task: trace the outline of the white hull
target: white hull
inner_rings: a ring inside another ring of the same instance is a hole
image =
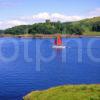
[[[54,48],[63,49],[67,47],[62,45],[61,46],[53,45],[52,48]]]

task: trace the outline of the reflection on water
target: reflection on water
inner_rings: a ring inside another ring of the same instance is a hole
[[[63,50],[64,49],[55,49],[56,57],[56,58],[58,62],[62,62]]]
[[[54,49],[56,56],[55,58],[58,62],[63,63],[68,63],[67,59],[68,61],[68,51],[71,49],[66,46],[66,48],[60,48]]]

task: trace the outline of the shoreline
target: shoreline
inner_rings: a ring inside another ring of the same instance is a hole
[[[0,38],[5,37],[11,38],[9,37],[18,38],[54,38],[58,35],[56,34],[51,34],[53,35],[47,34],[43,35],[45,34],[35,34],[37,35],[28,34],[16,35],[6,34],[2,34],[1,33]],[[100,37],[100,35],[76,35],[64,34],[60,34],[62,38],[76,38],[89,37]]]

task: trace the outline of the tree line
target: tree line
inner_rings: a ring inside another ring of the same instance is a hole
[[[9,28],[5,30],[0,30],[0,33],[9,34],[15,35],[26,34],[52,34],[56,33],[67,34],[76,34],[81,35],[85,32],[89,31],[93,31],[100,32],[100,21],[97,21],[93,22],[89,21],[87,24],[87,22],[82,20],[83,21],[71,22],[67,22],[61,23],[60,21],[56,22],[53,22],[47,21],[44,23],[38,23],[31,25],[23,25],[17,26],[10,28]]]

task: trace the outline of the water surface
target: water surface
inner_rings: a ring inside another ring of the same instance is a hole
[[[64,38],[63,41],[64,45],[68,46],[69,47],[64,50],[62,50],[52,49],[52,44],[54,40],[52,39],[31,39],[11,38],[0,38],[0,100],[22,100],[22,97],[32,90],[41,90],[60,85],[69,84],[92,84],[96,83],[96,84],[100,83],[100,38]],[[16,51],[17,55],[14,56],[16,57],[12,59],[13,61],[8,60],[12,57]],[[27,53],[28,51],[28,56],[32,59],[27,59]],[[53,55],[53,59],[49,60],[52,55]],[[28,45],[28,50],[27,48]],[[7,61],[6,60],[5,62],[5,58]]]

